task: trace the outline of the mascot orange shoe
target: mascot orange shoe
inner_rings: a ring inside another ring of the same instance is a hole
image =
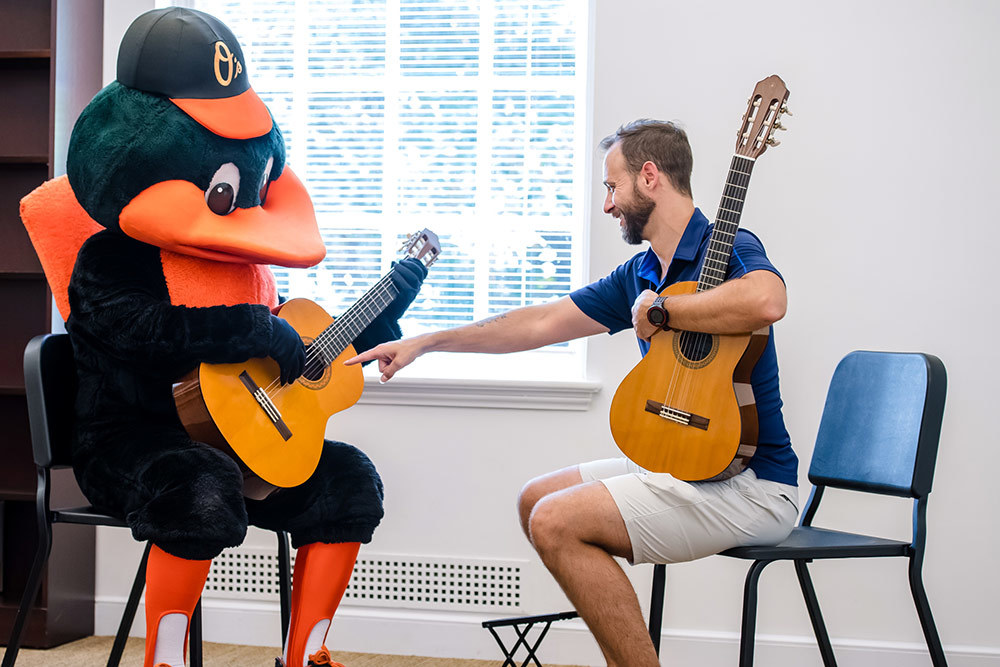
[[[120,47],[117,79],[98,94],[80,115],[70,141],[66,177],[49,182],[24,199],[22,214],[70,333],[78,367],[79,383],[74,468],[80,486],[95,506],[127,521],[136,540],[153,542],[147,577],[145,666],[182,667],[190,617],[204,584],[212,557],[243,541],[248,524],[289,532],[299,553],[294,576],[292,620],[281,664],[333,664],[323,644],[362,543],[368,543],[383,514],[381,481],[371,461],[358,448],[326,440],[316,472],[301,486],[279,489],[259,501],[244,497],[242,470],[227,454],[192,439],[178,419],[171,385],[202,363],[237,363],[253,357],[273,357],[287,382],[303,373],[304,345],[293,328],[271,312],[280,302],[269,264],[306,268],[324,259],[325,251],[308,193],[285,162],[285,143],[266,106],[251,88],[242,49],[231,31],[217,19],[195,10],[168,8],[145,13],[130,26]],[[399,295],[353,342],[359,351],[400,336],[398,319],[416,295],[427,270],[417,260],[405,260],[406,270],[392,272]]]

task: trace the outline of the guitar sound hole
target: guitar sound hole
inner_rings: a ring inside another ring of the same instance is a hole
[[[304,378],[312,382],[318,382],[323,376],[326,369],[326,364],[322,362],[322,357],[318,350],[311,352],[311,345],[305,345],[307,361],[303,375]],[[310,358],[315,355],[315,359]]]
[[[703,333],[683,331],[680,335],[680,350],[682,355],[688,360],[694,362],[699,362],[705,359],[712,353],[714,341],[712,335]]]

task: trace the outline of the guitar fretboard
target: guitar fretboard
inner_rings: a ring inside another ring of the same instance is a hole
[[[721,284],[725,280],[736,234],[738,229],[750,177],[755,159],[738,155],[734,155],[719,207],[713,231],[699,278],[697,291],[701,292]]]
[[[377,316],[395,299],[399,292],[390,278],[392,271],[390,271],[358,301],[339,318],[316,337],[311,347],[321,352],[325,366],[331,364]]]

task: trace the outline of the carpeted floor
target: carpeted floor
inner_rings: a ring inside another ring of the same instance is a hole
[[[106,663],[113,641],[112,637],[91,637],[45,651],[24,649],[18,654],[17,667],[50,667],[54,665],[66,665],[72,667],[103,667]],[[501,658],[489,661],[335,652],[333,656],[334,660],[344,663],[346,667],[495,667],[503,663]],[[207,667],[214,665],[240,667],[273,667],[275,657],[280,656],[280,648],[247,647],[223,644],[204,643],[204,660]],[[122,661],[123,667],[135,667],[143,663],[143,638],[129,639]]]

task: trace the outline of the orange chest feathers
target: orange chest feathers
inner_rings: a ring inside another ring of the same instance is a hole
[[[162,250],[160,254],[164,275],[172,304],[193,307],[205,307],[217,305],[235,305],[244,303],[263,304],[272,309],[278,305],[276,282],[273,274],[268,266],[257,264],[246,264],[212,261]]]

